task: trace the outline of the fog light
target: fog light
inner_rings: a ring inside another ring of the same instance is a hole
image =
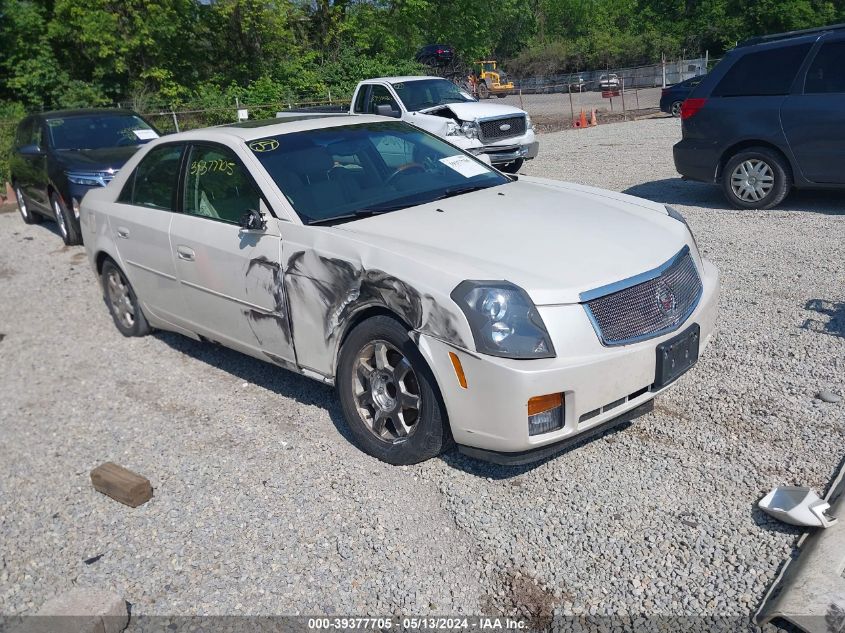
[[[528,422],[529,436],[533,436],[551,432],[563,428],[563,404],[564,400],[562,394],[558,393],[531,398],[528,403]]]
[[[73,198],[72,199],[72,208],[76,219],[78,220],[80,216],[80,211],[79,202],[75,197]]]

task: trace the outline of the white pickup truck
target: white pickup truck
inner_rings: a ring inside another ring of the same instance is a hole
[[[459,148],[477,155],[487,154],[492,164],[502,171],[516,173],[526,160],[532,159],[538,155],[538,145],[529,114],[515,107],[501,104],[481,103],[450,81],[441,78],[425,76],[371,78],[359,83],[354,94],[350,108],[350,114],[373,114],[398,118],[443,138]]]

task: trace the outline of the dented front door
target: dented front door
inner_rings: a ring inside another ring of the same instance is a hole
[[[281,238],[278,222],[268,214],[259,193],[235,156],[223,147],[193,146],[187,161],[188,171],[185,177],[182,213],[174,216],[171,226],[170,241],[181,289],[188,311],[186,318],[196,332],[244,352],[283,365],[292,364],[295,360],[290,331],[280,259]],[[248,209],[265,209],[266,227],[262,230],[243,230],[239,224],[241,218]]]

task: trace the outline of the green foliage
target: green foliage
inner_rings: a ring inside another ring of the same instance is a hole
[[[8,158],[13,148],[13,143],[16,127],[15,122],[25,116],[26,111],[23,104],[14,102],[0,102],[0,186],[10,179]]]

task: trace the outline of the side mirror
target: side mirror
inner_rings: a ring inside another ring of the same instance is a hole
[[[21,155],[28,156],[42,156],[46,153],[35,144],[29,144],[19,147],[18,151]]]
[[[254,209],[248,209],[242,217],[239,224],[243,230],[250,231],[264,231],[267,226],[264,212]]]
[[[376,106],[376,112],[379,116],[383,116],[397,118],[401,118],[401,112],[398,110],[393,108],[393,106],[389,104],[380,104]]]

